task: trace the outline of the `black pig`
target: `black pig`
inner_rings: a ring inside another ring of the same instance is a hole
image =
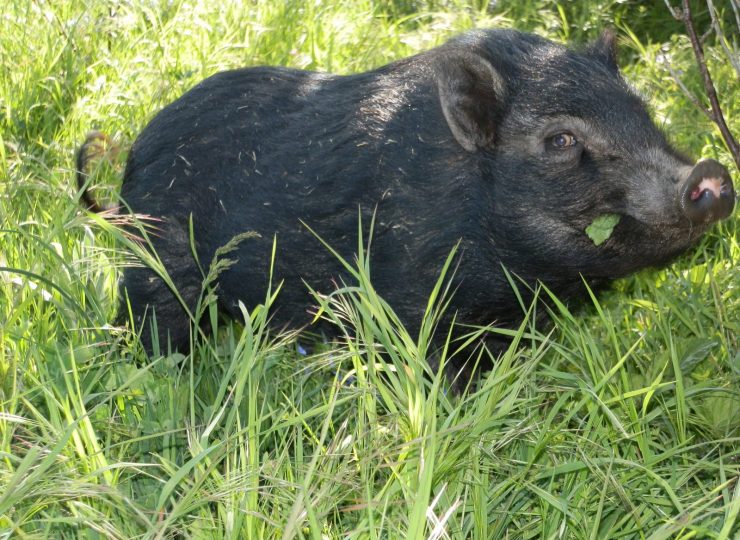
[[[323,247],[302,221],[349,260],[357,246],[358,207],[366,225],[377,212],[371,260],[373,283],[412,331],[418,328],[427,297],[451,248],[461,240],[456,292],[451,307],[461,323],[516,325],[522,313],[501,266],[529,283],[542,282],[564,299],[583,295],[582,275],[593,288],[647,266],[663,265],[691,246],[711,224],[731,214],[735,196],[728,171],[713,159],[694,164],[673,149],[652,122],[644,105],[621,77],[616,64],[613,34],[605,33],[597,42],[577,51],[533,35],[507,30],[472,31],[428,51],[363,74],[341,76],[276,67],[246,68],[214,74],[161,111],[140,134],[129,154],[121,196],[132,211],[162,219],[153,242],[181,296],[192,311],[200,294],[203,277],[191,250],[189,227],[191,218],[199,262],[210,262],[216,250],[238,234],[252,230],[261,236],[244,241],[233,255],[239,262],[218,278],[219,307],[239,318],[238,300],[250,308],[265,299],[273,237],[277,238],[274,282],[284,282],[273,312],[275,325],[307,325],[312,301],[304,281],[320,291],[329,291],[343,271],[337,259]],[[125,269],[123,281],[136,321],[156,312],[160,340],[182,350],[189,342],[189,318],[166,284],[148,268]],[[585,230],[596,220],[611,214],[619,221],[603,243],[594,241]],[[94,200],[83,190],[84,200],[95,210]]]

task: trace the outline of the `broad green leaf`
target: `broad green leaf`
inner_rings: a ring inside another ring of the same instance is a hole
[[[621,218],[618,214],[605,214],[595,219],[585,230],[586,233],[596,247],[606,241],[611,235],[615,226],[617,225]]]

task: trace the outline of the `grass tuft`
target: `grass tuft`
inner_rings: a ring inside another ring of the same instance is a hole
[[[159,353],[147,359],[134,334],[114,326],[120,270],[130,264],[162,265],[144,248],[153,223],[144,220],[137,239],[109,220],[82,212],[74,179],[74,150],[90,129],[103,129],[125,148],[157,110],[209,74],[236,66],[274,64],[345,73],[365,70],[430,47],[469,27],[512,26],[562,40],[593,40],[603,26],[617,27],[625,76],[650,100],[656,119],[678,145],[692,155],[715,158],[731,168],[732,161],[716,130],[682,93],[667,67],[681,73],[683,85],[696,92],[702,87],[687,40],[662,3],[450,0],[188,2],[183,0],[121,2],[8,0],[0,12],[0,305],[0,538],[580,538],[584,539],[737,538],[740,533],[740,315],[738,217],[718,224],[697,249],[666,269],[641,272],[577,309],[565,306],[543,288],[555,325],[547,329],[535,324],[546,303],[522,306],[528,317],[518,329],[470,328],[466,337],[433,347],[432,336],[449,336],[440,320],[450,295],[451,257],[441,270],[419,334],[411,335],[372,286],[372,244],[358,233],[357,260],[345,261],[350,279],[328,296],[316,296],[317,316],[336,325],[339,338],[305,353],[303,338],[269,330],[270,307],[280,286],[273,283],[261,306],[242,306],[239,322],[216,317],[214,276],[229,265],[229,249],[249,237],[236,238],[204,273],[203,295],[192,319],[211,323],[212,335],[193,334],[193,355]],[[740,132],[736,75],[711,37],[705,51],[732,131]],[[469,367],[494,363],[478,382],[454,393],[444,375],[465,359]],[[91,172],[96,186],[106,186],[114,202],[121,162],[104,162]],[[507,332],[514,344],[496,360],[484,344],[486,335]],[[722,21],[733,22],[731,9],[720,6]],[[699,25],[708,22],[708,14],[697,12]]]

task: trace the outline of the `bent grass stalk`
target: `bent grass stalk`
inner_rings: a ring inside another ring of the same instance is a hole
[[[112,327],[120,266],[161,263],[107,217],[80,212],[73,180],[73,150],[91,127],[130,141],[160,106],[214,71],[243,65],[275,64],[348,73],[366,69],[429,47],[469,26],[515,26],[555,36],[590,37],[610,17],[631,41],[622,43],[626,77],[652,98],[655,115],[685,150],[731,164],[713,128],[688,103],[657,56],[668,54],[689,88],[700,88],[689,43],[670,39],[669,16],[654,10],[631,11],[631,3],[529,2],[306,2],[134,2],[111,7],[93,2],[9,0],[0,16],[7,31],[0,34],[0,444],[0,537],[407,538],[735,538],[739,530],[740,373],[737,217],[719,225],[696,250],[665,270],[648,271],[624,281],[585,307],[565,306],[543,287],[535,305],[520,305],[529,318],[517,329],[473,328],[458,342],[441,323],[455,269],[449,257],[427,307],[422,331],[411,336],[372,286],[372,237],[358,229],[358,260],[345,261],[349,281],[317,298],[318,316],[334,324],[339,337],[304,356],[296,350],[296,336],[269,330],[270,307],[281,285],[273,282],[261,306],[243,306],[241,321],[219,319],[209,278],[194,318],[208,317],[214,335],[193,332],[194,355],[145,355],[131,331]],[[704,47],[731,129],[737,132],[736,78],[714,43]],[[451,392],[442,372],[450,358],[471,353],[474,364],[492,361],[492,369],[460,395]],[[515,344],[496,359],[479,341],[486,335],[508,335]],[[93,180],[116,191],[121,172],[104,166]],[[551,311],[553,326],[539,324],[542,311]],[[432,335],[444,335],[441,351],[432,346]]]

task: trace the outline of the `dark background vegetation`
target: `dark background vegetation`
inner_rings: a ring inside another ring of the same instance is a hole
[[[429,334],[409,336],[373,291],[363,259],[357,262],[356,288],[324,307],[347,329],[347,337],[307,356],[298,351],[294,337],[268,331],[269,302],[235,322],[212,319],[217,330],[212,338],[199,340],[193,355],[145,355],[128,329],[112,327],[120,268],[137,262],[135,246],[110,221],[82,211],[74,181],[74,151],[90,128],[104,129],[125,148],[157,111],[212,72],[246,65],[275,64],[345,73],[369,69],[433,46],[471,27],[508,26],[579,44],[595,38],[606,26],[617,30],[624,76],[646,97],[659,125],[688,155],[718,159],[739,177],[717,128],[685,95],[677,80],[705,106],[704,89],[684,27],[660,1],[557,1],[266,0],[207,2],[176,0],[84,1],[0,0],[0,538],[506,538],[735,539],[740,532],[740,275],[737,214],[708,233],[698,247],[667,269],[651,269],[619,282],[598,300],[574,310],[558,305],[552,329],[527,324],[514,335],[516,344],[466,396],[453,396],[425,361]],[[730,129],[740,133],[738,78],[715,34],[707,34],[704,49]],[[97,190],[114,198],[123,168],[120,159],[92,171]],[[736,52],[740,36],[730,1],[716,1],[728,46]],[[710,20],[705,3],[692,1],[698,32],[704,35]]]

